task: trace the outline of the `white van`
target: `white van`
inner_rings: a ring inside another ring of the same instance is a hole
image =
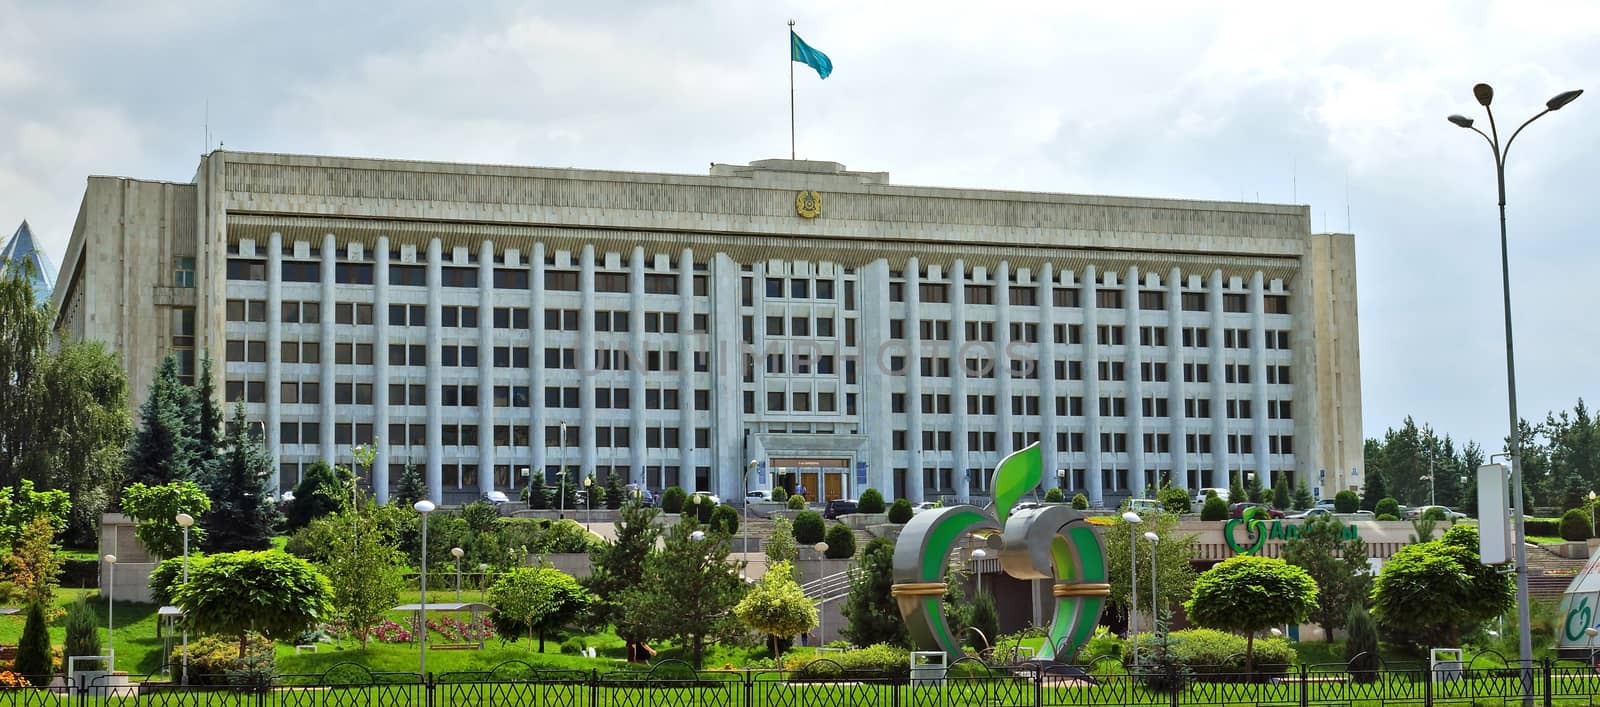
[[[1197,490],[1193,503],[1193,508],[1196,513],[1202,509],[1207,497],[1207,492],[1213,492],[1225,503],[1229,503],[1229,490],[1226,488],[1202,488]]]

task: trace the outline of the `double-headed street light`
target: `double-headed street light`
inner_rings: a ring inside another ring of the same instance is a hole
[[[1137,537],[1134,527],[1142,522],[1141,516],[1130,510],[1123,513],[1121,517],[1129,525],[1130,545],[1130,606],[1128,620],[1128,637],[1136,647],[1137,635],[1137,605],[1136,588],[1137,584],[1136,569],[1136,545]]]
[[[1524,507],[1521,460],[1520,419],[1517,410],[1511,298],[1510,292],[1506,206],[1505,165],[1510,146],[1523,129],[1536,120],[1551,112],[1559,110],[1578,98],[1583,90],[1569,90],[1556,95],[1546,102],[1545,109],[1521,124],[1502,145],[1499,140],[1497,127],[1491,108],[1494,92],[1489,84],[1481,83],[1473,86],[1473,93],[1478,103],[1485,108],[1491,126],[1488,134],[1474,126],[1474,120],[1461,115],[1452,115],[1447,118],[1454,125],[1475,132],[1485,139],[1493,154],[1496,174],[1499,209],[1505,351],[1508,395],[1509,439],[1513,504],[1514,551],[1519,629],[1519,646],[1523,667],[1522,671],[1524,704],[1532,704],[1531,663],[1533,656],[1530,625],[1527,559],[1525,544],[1525,530],[1522,522]]]

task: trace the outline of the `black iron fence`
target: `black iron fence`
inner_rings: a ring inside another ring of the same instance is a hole
[[[1036,663],[1000,666],[965,660],[934,672],[891,675],[835,669],[803,671],[707,671],[669,660],[647,671],[608,672],[540,669],[518,661],[485,671],[428,674],[375,672],[357,664],[343,664],[317,675],[191,675],[187,685],[170,676],[149,676],[143,680],[103,674],[38,686],[0,686],[0,707],[1043,707],[1137,705],[1152,707],[1216,706],[1287,707],[1386,705],[1504,705],[1600,705],[1600,672],[1594,665],[1547,660],[1505,665],[1466,661],[1442,667],[1392,664],[1373,670],[1351,670],[1344,665],[1260,666],[1248,673],[1235,666],[1216,668],[1127,668],[1115,660],[1080,666]]]

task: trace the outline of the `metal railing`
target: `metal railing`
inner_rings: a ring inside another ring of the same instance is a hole
[[[1134,705],[1165,707],[1247,705],[1254,707],[1351,707],[1368,704],[1431,706],[1521,705],[1525,683],[1543,706],[1600,703],[1600,669],[1580,662],[1544,661],[1498,665],[1468,661],[1435,669],[1413,664],[1385,664],[1369,670],[1344,665],[1263,665],[1248,673],[1236,665],[1191,667],[1178,671],[1157,667],[1131,667],[1112,659],[1082,665],[1049,663],[987,664],[967,658],[931,675],[902,670],[853,671],[824,658],[797,670],[696,670],[679,661],[665,661],[647,670],[551,670],[516,661],[484,671],[427,674],[375,672],[357,664],[342,664],[316,675],[191,675],[191,685],[104,675],[64,684],[59,679],[47,687],[0,686],[0,707],[462,707],[1044,707]]]

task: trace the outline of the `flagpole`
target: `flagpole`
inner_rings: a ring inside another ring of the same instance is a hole
[[[791,160],[797,159],[795,145],[795,114],[794,101],[795,97],[794,80],[794,63],[793,59],[794,45],[793,31],[794,21],[790,18],[788,25],[791,34],[787,41],[790,49],[789,65],[790,101],[791,135]]]

